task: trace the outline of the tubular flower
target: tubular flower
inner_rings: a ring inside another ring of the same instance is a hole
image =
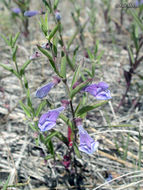
[[[21,9],[19,8],[13,8],[11,9],[13,13],[17,14],[21,13]]]
[[[89,85],[83,89],[82,90],[82,91],[87,92],[94,96],[97,100],[105,100],[110,99],[112,98],[110,94],[110,90],[108,90],[108,86],[109,87],[107,83],[103,82],[99,82],[98,84],[93,84]]]
[[[55,76],[54,78],[53,76],[53,81],[43,86],[36,91],[36,97],[41,99],[47,96],[49,92],[51,89],[52,88],[60,82],[60,79],[59,78]]]
[[[56,109],[51,110],[41,116],[38,123],[38,126],[42,132],[47,131],[51,129],[56,125],[56,121],[59,116],[59,114],[65,109],[62,105],[62,107],[60,107]]]
[[[39,14],[39,11],[25,11],[24,14],[24,16],[29,17],[35,16],[35,15]]]
[[[86,130],[82,127],[82,125],[80,125],[79,127],[78,125],[79,135],[80,141],[79,150],[84,152],[88,154],[92,154],[98,149],[99,143],[98,141],[95,142],[89,135]]]
[[[136,0],[136,4],[135,2],[136,7],[140,7],[139,6],[143,5],[143,0]]]

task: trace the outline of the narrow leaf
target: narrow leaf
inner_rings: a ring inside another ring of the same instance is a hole
[[[66,57],[64,57],[66,56],[62,57],[61,64],[61,70],[60,74],[65,80],[66,76]]]
[[[31,62],[31,60],[27,60],[29,61],[26,61],[23,65],[20,70],[20,75],[22,76],[24,73],[26,68]]]
[[[47,101],[45,100],[43,100],[39,105],[36,111],[36,117],[38,117],[42,110],[47,104]]]
[[[48,142],[49,141],[55,136],[58,134],[58,131],[52,131],[47,137],[45,140],[45,146]]]
[[[70,95],[71,99],[81,90],[85,87],[90,83],[92,79],[89,79],[84,82],[78,85],[75,89],[71,90],[71,91]]]
[[[27,106],[22,103],[22,101],[19,101],[21,107],[25,113],[30,119],[31,117],[31,113]]]
[[[74,150],[74,151],[79,159],[80,157],[81,159],[81,156],[78,148],[76,144],[75,143],[73,144]]]
[[[10,71],[12,73],[17,77],[20,78],[19,74],[12,68],[5,65],[6,64],[1,64],[0,62],[0,66],[1,66],[6,70]]]
[[[37,45],[38,49],[46,56],[48,57],[49,61],[51,66],[58,75],[59,75],[59,72],[58,72],[54,61],[51,54],[49,53],[51,52],[49,52],[41,47],[42,46]]]
[[[15,63],[16,61],[16,55],[18,47],[17,45],[13,50],[12,55],[12,59]]]
[[[14,47],[17,40],[20,34],[20,32],[18,32],[14,38],[12,43],[12,47]]]
[[[55,0],[54,3],[54,10],[56,10],[59,2],[59,0]]]
[[[51,32],[48,37],[49,42],[50,41],[56,33],[58,31],[59,27],[59,22]]]
[[[98,103],[94,105],[93,104],[91,105],[83,106],[81,109],[77,111],[76,115],[79,116],[83,115],[84,113],[88,113],[87,112],[99,107],[106,104],[108,101],[104,101],[99,103]]]
[[[80,69],[81,66],[79,65],[74,73],[74,74],[71,85],[71,91],[72,89],[72,88],[75,83],[75,81],[76,83],[79,77]]]

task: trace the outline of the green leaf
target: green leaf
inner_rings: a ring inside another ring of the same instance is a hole
[[[88,112],[89,111],[90,111],[101,106],[106,104],[108,101],[103,101],[94,105],[93,104],[91,105],[84,106],[79,110],[77,111],[76,116],[80,116]]]
[[[68,146],[69,143],[67,138],[60,132],[59,131],[57,135],[56,133],[56,137],[59,139]]]
[[[23,101],[19,101],[21,107],[25,113],[30,119],[31,117],[31,113],[28,107],[21,102]]]
[[[76,37],[79,31],[78,30],[76,31],[75,32],[71,38],[68,43],[68,50]]]
[[[40,20],[40,27],[43,32],[45,36],[47,36],[48,30],[48,14],[46,13],[44,18],[41,17]]]
[[[58,31],[59,27],[60,24],[58,23],[55,27],[50,33],[47,39],[50,41],[56,33]]]
[[[89,69],[85,68],[82,70],[85,72],[91,77],[93,76],[90,71]]]
[[[68,63],[70,67],[73,71],[75,70],[74,65],[68,55],[66,55],[66,58]]]
[[[29,123],[29,125],[33,131],[36,131],[34,132],[38,131],[36,127],[33,125],[31,124],[33,123]]]
[[[6,181],[6,182],[3,187],[2,190],[7,190],[8,184],[10,179],[10,175],[9,175]]]
[[[53,156],[55,155],[54,148],[53,144],[51,140],[49,140],[47,146],[50,152]]]
[[[10,46],[10,43],[8,39],[2,34],[0,34],[0,35],[8,46]]]
[[[132,65],[134,62],[134,57],[133,52],[130,46],[127,47],[129,55],[131,62]]]
[[[38,49],[46,56],[48,57],[49,61],[51,66],[58,75],[59,75],[59,72],[58,72],[54,61],[51,54],[49,53],[51,52],[49,52],[41,47],[42,46],[37,45]]]
[[[65,80],[66,78],[66,57],[64,57],[66,56],[62,57],[61,64],[61,70],[60,74]]]
[[[48,160],[54,158],[54,156],[50,154],[51,155],[47,155],[46,157],[43,158],[46,160]]]
[[[90,83],[92,79],[89,79],[84,82],[78,85],[75,89],[71,90],[70,95],[71,100],[76,94]]]
[[[12,59],[15,63],[16,61],[16,55],[18,47],[17,45],[13,50],[12,55]]]
[[[5,65],[6,64],[1,64],[0,62],[0,66],[1,66],[6,70],[10,71],[12,73],[17,77],[20,78],[19,74],[12,68]]]
[[[51,14],[52,11],[50,4],[45,0],[42,0],[45,5],[48,9]]]
[[[12,48],[14,48],[16,42],[20,34],[20,32],[18,32],[12,41]]]
[[[54,0],[54,10],[56,10],[59,3],[59,0]]]
[[[53,41],[52,49],[54,53],[55,57],[57,57],[57,45],[58,41],[57,43],[58,40],[56,36],[54,36]]]
[[[76,144],[75,143],[73,144],[74,150],[75,154],[76,152],[77,157],[81,159],[81,156],[78,148]]]
[[[143,31],[143,26],[142,22],[139,18],[136,12],[136,10],[135,12],[132,8],[131,11],[129,8],[128,12],[129,10],[129,15],[130,13],[133,17],[135,21],[142,31]]]
[[[12,39],[12,35],[10,33],[9,37],[9,41],[11,48],[13,43]]]
[[[89,49],[90,48],[87,48],[87,52],[90,59],[91,60],[95,59],[94,58],[94,55],[92,53]]]
[[[44,135],[40,133],[39,138],[42,143],[45,143],[45,139]]]
[[[27,60],[29,61],[26,61],[23,65],[20,70],[20,75],[22,76],[24,73],[26,68],[31,62],[31,60]]]
[[[45,100],[43,100],[39,105],[36,111],[36,117],[38,117],[42,110],[47,104],[47,101]]]
[[[72,130],[73,128],[72,123],[69,118],[67,118],[64,114],[60,114],[60,116],[59,116],[67,125],[71,127]]]
[[[73,86],[75,83],[75,81],[76,83],[79,77],[80,70],[81,66],[79,65],[74,73],[73,80],[72,78],[71,89],[70,87],[71,91]]]
[[[99,39],[98,41],[97,39],[94,51],[95,57],[97,55],[99,43]]]
[[[58,131],[53,131],[46,137],[45,141],[45,145],[55,136],[58,134]]]

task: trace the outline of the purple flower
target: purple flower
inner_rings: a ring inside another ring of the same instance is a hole
[[[60,82],[60,79],[58,77],[54,76],[53,79],[53,81],[47,84],[40,88],[36,91],[36,97],[41,99],[47,96],[49,92],[51,89],[52,88]]]
[[[47,95],[51,89],[52,88],[54,87],[54,83],[52,82],[51,82],[47,84],[42,87],[36,91],[36,97],[41,99],[47,96]]]
[[[57,10],[55,13],[55,17],[57,21],[60,21],[61,20],[61,16],[60,11]]]
[[[56,121],[59,116],[59,114],[65,109],[62,105],[62,107],[60,107],[56,109],[51,110],[41,116],[39,120],[38,126],[42,132],[47,131],[51,129],[56,125]]]
[[[84,152],[88,154],[92,154],[98,149],[99,143],[98,141],[95,142],[89,135],[85,129],[84,131],[84,129],[81,124],[79,127],[78,125],[79,133],[80,141],[79,150]]]
[[[17,14],[21,13],[21,9],[19,8],[13,8],[11,9],[13,13]]]
[[[106,178],[106,182],[107,180],[108,182],[112,180],[113,179],[112,174],[108,174],[110,175]]]
[[[135,2],[136,7],[138,7],[142,5],[143,4],[143,0],[136,0],[136,4]]]
[[[110,99],[112,98],[110,94],[110,90],[108,90],[108,86],[109,87],[107,83],[103,82],[99,82],[98,84],[93,84],[89,85],[83,89],[81,90],[87,92],[96,97],[97,100],[105,100]]]
[[[39,11],[25,11],[24,14],[24,16],[29,17],[35,16],[35,15],[39,14]]]

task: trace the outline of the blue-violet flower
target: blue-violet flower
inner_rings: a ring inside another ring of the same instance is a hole
[[[79,131],[79,135],[80,141],[79,150],[84,152],[88,154],[92,154],[98,149],[99,143],[98,141],[95,142],[89,135],[86,130],[81,126],[83,125],[79,125],[78,127]]]
[[[94,96],[97,100],[105,100],[110,99],[112,98],[110,94],[110,90],[108,90],[108,86],[109,87],[107,83],[103,82],[99,82],[98,84],[93,84],[89,85],[83,89],[82,90],[82,91],[87,92]]]
[[[65,108],[62,106],[56,109],[51,110],[41,116],[38,123],[38,126],[42,132],[47,131],[51,129],[56,125],[56,121],[59,116],[59,115]]]
[[[53,76],[53,81],[47,84],[40,88],[36,91],[36,97],[41,99],[47,96],[49,92],[51,89],[52,88],[60,82],[60,79],[59,78],[55,76],[54,78]]]
[[[143,0],[136,0],[136,4],[135,2],[136,7],[140,7],[139,6],[143,5]]]
[[[17,14],[21,13],[21,9],[19,8],[13,8],[11,9],[13,13]]]
[[[39,14],[39,11],[25,11],[24,14],[24,16],[29,17],[35,16],[35,15]]]

